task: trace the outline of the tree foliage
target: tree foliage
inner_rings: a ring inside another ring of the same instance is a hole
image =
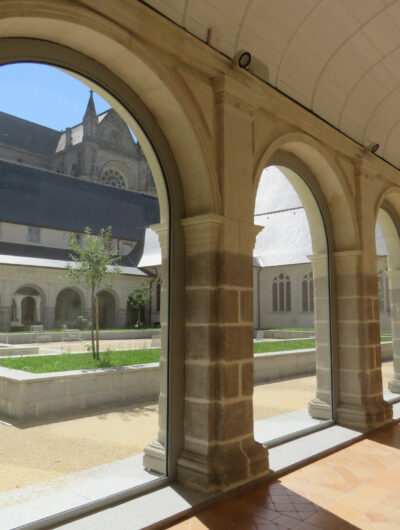
[[[132,291],[128,298],[128,302],[132,308],[136,311],[136,327],[141,327],[142,324],[141,319],[141,310],[145,308],[151,299],[151,288],[146,282],[141,282],[143,283]]]
[[[90,291],[91,299],[91,322],[89,322],[91,331],[92,353],[94,359],[99,359],[99,329],[98,306],[98,293],[100,289],[111,289],[114,276],[121,273],[117,263],[120,258],[117,253],[112,250],[112,226],[106,228],[102,228],[98,234],[93,233],[90,227],[85,227],[83,239],[79,242],[76,234],[72,233],[70,241],[72,263],[68,263],[66,267],[67,273],[67,282],[71,284],[77,283],[82,285]],[[96,330],[96,339],[95,341],[94,330]]]

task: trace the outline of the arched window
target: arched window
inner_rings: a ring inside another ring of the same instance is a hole
[[[314,300],[313,273],[311,272],[304,275],[302,281],[302,311],[307,312],[314,312]]]
[[[274,312],[287,312],[291,311],[291,291],[290,278],[286,275],[281,273],[273,279],[272,292],[272,304]]]
[[[380,311],[384,311],[390,313],[389,285],[388,281],[387,270],[380,270],[378,273],[378,287],[379,307]]]

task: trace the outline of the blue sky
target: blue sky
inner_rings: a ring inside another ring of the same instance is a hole
[[[0,111],[2,111],[57,130],[63,129],[81,122],[84,114],[89,96],[89,88],[73,77],[53,67],[39,64],[27,63],[19,63],[0,66]],[[111,106],[95,93],[94,100],[97,113],[101,113]]]

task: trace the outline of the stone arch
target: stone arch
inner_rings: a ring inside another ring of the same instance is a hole
[[[294,153],[278,149],[265,157],[266,166],[261,163],[258,167],[259,174],[254,180],[258,187],[263,169],[269,166],[275,166],[280,170],[297,193],[304,209],[310,230],[312,247],[312,255],[307,257],[311,260],[312,265],[314,308],[314,316],[316,344],[316,367],[317,383],[316,396],[309,404],[309,412],[312,417],[322,419],[332,419],[332,396],[331,373],[334,364],[333,360],[332,321],[335,316],[330,294],[330,287],[333,282],[332,269],[330,255],[334,248],[334,236],[328,203],[318,181],[308,167]]]
[[[116,321],[116,317],[117,303],[115,295],[111,290],[104,290],[99,291],[97,295],[98,296],[99,312],[99,329],[111,329],[115,327]]]
[[[29,326],[30,325],[41,324],[44,322],[45,304],[45,299],[43,290],[35,284],[25,284],[17,289],[12,296],[11,323],[11,327]]]
[[[210,136],[203,118],[175,69],[170,67],[171,58],[160,57],[141,42],[134,38],[119,26],[83,6],[55,3],[50,0],[41,5],[28,1],[23,11],[12,5],[0,6],[0,35],[7,35],[0,44],[0,63],[24,61],[35,61],[55,65],[74,72],[77,77],[85,76],[85,82],[108,101],[129,126],[134,130],[151,168],[160,201],[167,200],[168,192],[164,189],[161,171],[157,166],[162,162],[165,177],[168,183],[170,198],[179,208],[183,208],[183,190],[185,199],[184,207],[186,216],[212,211],[217,212],[221,209],[215,163],[207,141]],[[169,212],[161,211],[161,221]],[[197,179],[192,179],[193,173],[197,175]],[[196,185],[195,194],[191,188]]]
[[[400,194],[396,191],[388,189],[382,195],[382,200],[379,201],[380,207],[378,210],[376,219],[380,226],[387,249],[387,271],[384,276],[378,273],[378,291],[385,291],[387,279],[389,286],[390,320],[392,331],[394,377],[389,382],[389,390],[395,393],[400,393],[400,240],[398,219],[393,206],[389,202],[390,198],[395,201],[400,199]],[[387,306],[382,309],[387,311]]]
[[[55,322],[57,326],[65,325],[70,328],[80,327],[79,316],[83,315],[83,299],[80,291],[73,287],[66,287],[59,291],[56,298],[55,311]]]
[[[314,139],[302,133],[292,133],[282,136],[273,141],[261,153],[255,166],[253,177],[253,192],[254,202],[257,192],[258,186],[262,171],[265,167],[273,165],[286,167],[300,175],[311,191],[317,201],[323,216],[328,236],[328,243],[331,250],[339,251],[352,250],[360,247],[360,236],[354,208],[351,207],[350,201],[352,193],[343,171],[324,147]],[[304,204],[300,189],[295,188]],[[314,236],[313,243],[318,240]]]

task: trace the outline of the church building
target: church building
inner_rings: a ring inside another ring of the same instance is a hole
[[[156,269],[146,270],[137,268],[143,252],[146,227],[159,221],[159,207],[152,175],[140,146],[134,139],[128,127],[113,109],[97,115],[91,90],[83,122],[61,132],[0,112],[0,201],[1,205],[0,252],[0,330],[27,330],[33,325],[42,325],[46,329],[81,326],[79,316],[89,317],[90,305],[86,289],[68,285],[65,278],[66,264],[71,261],[70,237],[72,232],[82,241],[87,225],[96,233],[110,225],[112,229],[113,251],[119,255],[118,265],[121,271],[115,278],[111,289],[102,289],[99,294],[100,328],[130,327],[137,322],[127,301],[129,294],[144,281],[150,286],[156,281]],[[149,326],[158,322],[157,298],[155,293],[152,307],[143,312],[143,319]]]

